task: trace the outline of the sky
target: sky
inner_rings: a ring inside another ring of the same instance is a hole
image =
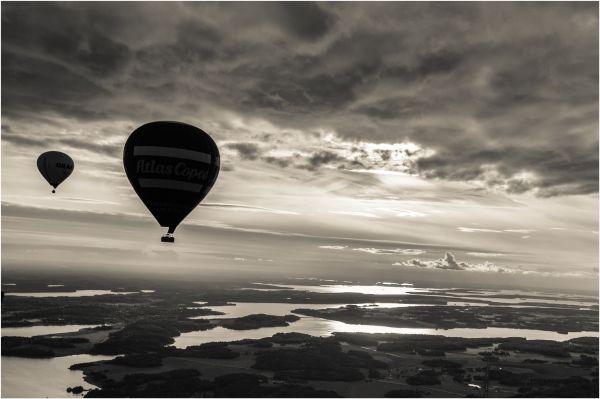
[[[415,3],[363,2],[341,3],[2,3],[1,172],[3,271],[42,268],[126,270],[163,274],[321,277],[439,284],[460,282],[598,289],[598,5],[594,3]],[[175,245],[159,243],[163,232],[136,195],[123,172],[122,151],[128,136],[138,125],[157,120],[175,120],[195,125],[212,135],[221,152],[221,173],[211,192],[177,229]],[[75,160],[75,170],[53,195],[36,168],[37,156],[47,150],[64,151]]]

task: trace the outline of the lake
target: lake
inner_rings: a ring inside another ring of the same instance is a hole
[[[101,295],[124,295],[138,293],[140,292],[125,292],[106,290],[77,290],[70,292],[17,292],[5,293],[5,296],[12,296],[35,297],[79,297]]]
[[[525,304],[532,303],[542,303],[556,305],[570,305],[588,308],[598,304],[598,298],[589,296],[575,295],[580,300],[569,299],[568,294],[552,294],[535,291],[530,293],[514,290],[474,290],[455,292],[451,289],[431,288],[420,288],[404,285],[392,285],[389,283],[380,285],[346,285],[342,284],[326,285],[304,285],[268,284],[283,289],[290,289],[301,291],[320,293],[356,293],[374,295],[405,295],[418,294],[431,296],[433,300],[441,297],[460,298],[455,304],[471,300],[484,300],[499,305]],[[515,298],[499,298],[492,295],[513,295]],[[473,303],[467,306],[486,306],[486,303]],[[537,298],[534,296],[545,296],[553,298]],[[273,290],[265,288],[260,290]]]
[[[268,284],[270,285],[280,287],[279,289],[291,288],[295,290],[322,293],[356,293],[376,295],[404,295],[415,294],[430,293],[434,290],[427,288],[420,288],[404,285],[337,285],[299,285],[277,284]]]
[[[69,366],[78,363],[112,359],[112,356],[99,356],[83,354],[46,359],[34,359],[4,356],[1,357],[2,397],[69,397],[84,396],[66,393],[66,388],[80,385],[87,389],[95,387],[83,380],[83,371],[69,370]]]
[[[0,330],[2,336],[10,336],[31,337],[41,335],[65,333],[76,332],[83,328],[90,328],[97,327],[97,325],[43,325],[39,326],[15,327],[2,327]]]
[[[291,314],[292,310],[302,308],[317,309],[338,308],[346,306],[348,304],[309,304],[287,303],[261,303],[239,302],[234,306],[209,306],[203,307],[225,313],[222,315],[214,315],[190,317],[192,319],[214,319],[233,318],[246,316],[252,314],[262,313],[271,315],[280,316]],[[392,308],[422,306],[433,306],[431,305],[408,304],[398,303],[383,303],[370,303],[352,304],[358,306]],[[195,302],[201,306],[205,302]]]
[[[504,328],[491,328],[481,329],[469,328],[441,329],[419,328],[403,328],[374,325],[351,324],[308,316],[298,315],[301,319],[285,327],[270,327],[251,330],[232,330],[220,327],[204,331],[195,331],[184,333],[175,338],[175,346],[179,348],[215,341],[234,341],[244,339],[257,339],[269,337],[276,333],[295,332],[309,334],[315,336],[328,336],[335,332],[385,333],[440,335],[451,337],[480,338],[503,337],[524,337],[528,339],[543,339],[561,341],[583,336],[598,336],[598,331],[586,332],[574,332],[563,334],[551,331]],[[215,316],[201,316],[195,318],[217,319],[238,317],[261,313],[280,316],[291,314],[291,310],[301,308],[319,309],[340,307],[346,305],[316,304],[251,303],[236,303],[236,306],[213,306],[207,307],[226,314]],[[386,305],[403,305],[401,304],[390,303]]]
[[[562,341],[581,336],[598,336],[598,331],[561,334],[550,331],[500,328],[475,329],[469,328],[448,329],[401,328],[371,325],[349,324],[337,321],[299,315],[301,319],[285,327],[273,327],[239,331],[217,327],[211,330],[185,333],[175,338],[174,345],[180,348],[214,341],[235,341],[246,338],[257,339],[271,336],[276,333],[297,332],[318,336],[328,336],[335,332],[385,333],[442,335],[452,337],[525,337],[529,339],[545,339]],[[94,387],[82,380],[83,372],[68,370],[71,364],[110,359],[114,356],[74,355],[49,359],[33,359],[2,356],[2,397],[75,397],[65,391],[67,387],[81,385],[85,388]],[[407,285],[393,285],[389,283],[378,285],[362,285],[334,284],[322,286],[292,285],[280,285],[279,290],[284,288],[314,292],[340,293],[345,292],[386,295],[445,295],[444,290],[437,289],[417,288]],[[195,318],[217,319],[241,317],[251,314],[262,313],[283,316],[298,308],[320,309],[346,306],[346,304],[250,303],[236,303],[236,306],[208,306],[204,307],[225,313],[218,316],[200,316]],[[589,306],[595,303],[593,298],[578,298],[574,300],[567,296],[557,295],[556,300],[527,297],[538,293],[508,292],[518,298],[513,299],[489,297],[482,290],[448,294],[457,300],[450,305],[459,306],[488,306],[468,300],[483,299],[500,304],[512,306],[517,302],[542,302],[556,304],[579,304]],[[30,336],[78,331],[82,328],[95,327],[87,325],[64,325],[2,328],[1,335]],[[137,293],[150,293],[154,290],[147,289],[136,292],[123,292],[107,290],[79,290],[72,292],[55,292],[11,293],[6,295],[41,297],[111,295],[121,295]],[[389,308],[397,307],[428,306],[421,304],[407,304],[383,301],[375,303],[361,303],[356,306],[375,306]],[[500,291],[489,291],[490,295],[504,293]],[[200,307],[204,302],[196,302]]]

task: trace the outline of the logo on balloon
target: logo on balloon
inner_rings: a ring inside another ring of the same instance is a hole
[[[209,176],[208,170],[200,170],[189,166],[183,162],[179,162],[176,164],[166,164],[158,163],[154,160],[139,160],[136,165],[136,173],[141,174],[157,174],[161,175],[183,177],[187,180],[197,179],[203,181],[205,181]]]

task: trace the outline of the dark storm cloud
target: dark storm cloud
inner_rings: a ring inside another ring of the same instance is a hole
[[[281,3],[276,3],[275,7],[280,8],[283,17],[281,23],[285,29],[289,30],[293,34],[303,39],[310,40],[318,39],[325,35],[334,22],[333,16],[319,7],[318,3],[312,2],[285,2]]]
[[[82,119],[99,118],[107,115],[103,112],[85,104],[89,105],[105,96],[108,92],[89,79],[72,71],[60,64],[12,52],[3,48],[2,55],[2,92],[3,114],[36,117],[38,112],[50,111]]]
[[[387,98],[385,99],[376,101],[370,104],[362,105],[355,110],[370,117],[385,120],[391,120],[403,117],[412,117],[425,114],[425,110],[434,104],[424,102],[414,98]]]
[[[239,156],[243,159],[250,160],[255,160],[258,158],[260,151],[258,145],[252,143],[248,143],[241,142],[237,143],[229,143],[224,146],[230,148],[238,152]]]
[[[321,151],[313,154],[307,159],[307,163],[306,167],[309,169],[316,169],[324,165],[330,164],[334,162],[344,161],[345,159],[341,157],[337,154],[329,151]]]
[[[465,181],[477,180],[516,194],[534,190],[540,197],[598,192],[598,97],[598,5],[594,3],[462,3],[458,4],[426,3],[158,3],[2,3],[2,95],[3,117],[22,122],[55,115],[81,121],[139,120],[164,118],[203,119],[207,108],[265,120],[282,128],[334,130],[345,139],[389,143],[412,141],[433,154],[415,162],[412,171],[426,178]],[[315,154],[307,161],[272,157],[241,143],[240,156],[281,166],[302,165],[309,169],[341,165],[343,160]],[[33,145],[38,138],[7,136],[14,144]],[[358,168],[369,163],[355,157],[345,161]]]
[[[417,171],[429,178],[439,178],[451,180],[486,180],[486,165],[496,165],[495,170],[501,175],[501,179],[490,180],[489,184],[493,186],[502,183],[507,182],[507,191],[514,193],[523,193],[535,187],[539,189],[538,195],[546,197],[568,194],[586,194],[598,192],[598,161],[597,154],[598,142],[592,144],[592,148],[588,150],[566,147],[550,150],[537,147],[508,147],[501,149],[480,150],[476,149],[466,149],[456,152],[443,151],[433,156],[418,159],[415,165]],[[535,180],[520,179],[511,177],[525,171],[536,173],[537,177]]]
[[[9,47],[12,51],[24,48],[42,58],[46,56],[56,59],[66,66],[73,66],[91,74],[101,77],[113,74],[126,64],[130,55],[128,47],[108,37],[106,33],[110,26],[103,26],[99,19],[90,20],[93,15],[87,15],[88,7],[73,7],[50,3],[36,3],[34,4],[3,4],[2,32],[3,42],[3,48]]]
[[[257,83],[254,87],[246,91],[243,102],[247,106],[276,110],[301,111],[305,112],[312,111],[319,113],[328,110],[335,111],[349,104],[357,98],[358,91],[367,80],[377,72],[377,65],[369,63],[358,63],[338,70],[322,71],[315,74],[307,74],[299,69],[297,65],[292,67],[291,71],[268,73],[268,71],[261,71],[265,76],[258,77],[245,75],[245,78],[251,80],[256,79]]]
[[[283,168],[287,167],[291,164],[291,160],[287,158],[280,158],[269,156],[261,158],[266,162]]]
[[[415,65],[401,65],[389,67],[382,71],[382,75],[385,77],[395,78],[409,81],[413,81],[426,78],[431,75],[449,73],[459,66],[462,60],[462,56],[456,52],[449,49],[444,49],[440,51],[420,54]]]
[[[528,181],[521,179],[511,179],[513,180],[508,180],[507,185],[507,192],[511,193],[520,194],[528,191],[532,189],[532,185]]]
[[[175,86],[176,79],[164,79],[173,75],[189,73],[196,74],[196,78],[201,79],[205,78],[202,67],[220,57],[226,59],[231,56],[226,48],[221,47],[222,34],[215,29],[200,21],[188,21],[182,23],[175,28],[174,39],[164,43],[146,46],[136,51],[134,55],[134,65],[132,75],[133,79],[143,86],[147,85],[145,79],[153,80],[159,77],[159,82],[165,81],[173,89],[182,90]],[[166,90],[160,90],[163,94]]]

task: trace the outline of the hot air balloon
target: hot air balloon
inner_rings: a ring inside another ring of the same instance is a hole
[[[125,144],[123,157],[124,167],[129,181],[144,204],[162,227],[168,227],[168,233],[161,238],[161,242],[174,242],[173,232],[182,220],[204,199],[216,181],[220,167],[220,156],[217,146],[210,136],[199,128],[180,122],[157,121],[146,124],[133,131]]]
[[[37,165],[38,169],[42,175],[53,188],[52,193],[55,193],[55,189],[73,172],[74,166],[73,160],[66,154],[56,151],[49,151],[40,155],[37,160]]]

